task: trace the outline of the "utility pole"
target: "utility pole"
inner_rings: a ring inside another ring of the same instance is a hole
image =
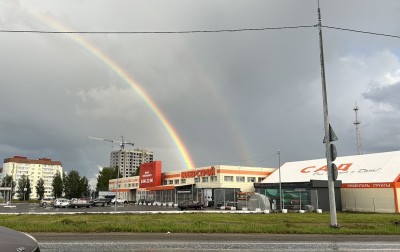
[[[334,182],[337,176],[337,170],[336,166],[332,162],[336,157],[336,147],[330,142],[337,140],[337,138],[331,127],[329,123],[328,108],[327,96],[325,75],[324,58],[323,50],[322,29],[321,15],[319,3],[319,0],[318,1],[318,21],[319,35],[320,57],[321,70],[322,88],[323,103],[324,125],[324,130],[325,134],[324,141],[326,150],[326,154],[328,173],[328,188],[330,211],[330,227],[338,228],[339,226],[337,222],[336,207]]]

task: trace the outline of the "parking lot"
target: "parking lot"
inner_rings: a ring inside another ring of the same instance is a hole
[[[65,213],[84,212],[93,213],[100,212],[98,213],[109,212],[115,212],[115,205],[105,206],[94,206],[90,208],[55,208],[51,206],[44,207],[40,207],[38,203],[16,203],[9,206],[4,204],[0,204],[0,213]],[[125,205],[121,204],[122,205],[117,205],[116,211],[120,212],[149,211],[180,211],[177,207],[167,206],[162,206],[126,204]],[[213,208],[208,210],[214,210]],[[200,211],[207,210],[205,209]]]

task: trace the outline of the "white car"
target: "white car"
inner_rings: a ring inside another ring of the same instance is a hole
[[[117,203],[118,204],[128,204],[128,201],[126,199],[118,198],[114,198],[111,200],[111,204],[115,204],[116,201]]]
[[[67,208],[70,204],[70,200],[63,198],[57,198],[54,202],[54,207],[62,208],[63,207]]]

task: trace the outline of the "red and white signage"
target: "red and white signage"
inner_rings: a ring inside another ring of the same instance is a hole
[[[182,179],[198,177],[213,176],[215,176],[215,168],[213,167],[211,167],[206,169],[202,169],[187,171],[181,172],[181,177]]]
[[[152,162],[143,164],[140,165],[139,186],[141,188],[153,187],[158,186],[162,184],[161,175],[161,161],[156,161]]]
[[[357,188],[357,186],[361,187],[361,186],[377,188],[386,188],[394,185],[389,185],[389,183],[396,182],[400,173],[400,151],[393,152],[389,152],[351,156],[338,157],[334,162],[338,168],[338,180],[341,180],[343,184],[349,184],[349,187]],[[281,182],[308,182],[311,180],[327,180],[327,168],[326,159],[319,159],[317,160],[312,160],[293,162],[288,162],[281,166],[280,170],[281,176]],[[277,170],[262,182],[264,183],[279,183],[279,170]]]

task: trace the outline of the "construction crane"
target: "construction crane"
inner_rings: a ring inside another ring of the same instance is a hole
[[[95,137],[88,136],[89,139],[104,141],[110,142],[113,143],[119,143],[122,151],[123,149],[124,151],[125,145],[129,145],[134,146],[134,143],[124,141],[124,137],[122,135],[121,137],[121,141],[116,140],[106,139]]]

